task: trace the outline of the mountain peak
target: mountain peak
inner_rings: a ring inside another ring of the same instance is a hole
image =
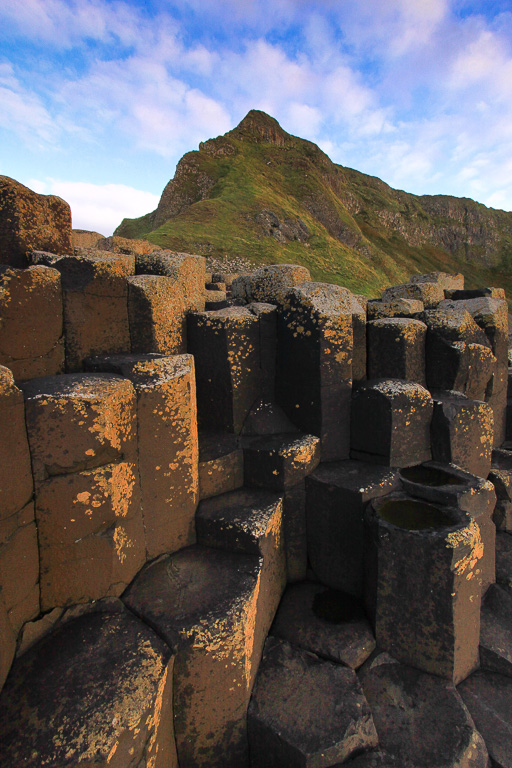
[[[251,109],[235,129],[234,129],[227,134],[240,139],[250,139],[279,146],[286,144],[292,138],[281,127],[277,120],[261,110]]]

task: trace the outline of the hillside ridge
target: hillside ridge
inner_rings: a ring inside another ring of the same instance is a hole
[[[199,149],[186,153],[178,163],[174,177],[166,185],[156,210],[137,219],[124,219],[114,233],[121,236],[147,239],[162,247],[216,257],[244,256],[259,264],[294,262],[308,266],[315,278],[333,281],[370,295],[413,274],[437,269],[463,272],[469,285],[492,283],[510,290],[510,265],[512,254],[512,213],[489,208],[470,199],[441,195],[417,195],[394,189],[379,178],[334,163],[315,143],[288,134],[274,118],[259,110],[251,110],[233,130],[199,144]]]

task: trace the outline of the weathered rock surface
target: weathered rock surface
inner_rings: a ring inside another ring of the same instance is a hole
[[[88,361],[88,367],[94,370],[110,371],[125,377],[125,382],[133,387],[136,400],[138,461],[140,476],[141,496],[148,557],[153,558],[165,552],[172,552],[195,542],[194,515],[198,500],[198,443],[194,364],[193,357],[189,354],[163,357],[147,355],[110,356]]]
[[[278,328],[278,357],[277,400],[289,418],[305,432],[319,436],[321,440],[322,457],[324,461],[348,458],[350,434],[350,400],[352,385],[352,364],[353,342],[352,319],[352,295],[347,289],[322,283],[307,282],[295,288],[289,293],[280,313]]]
[[[320,460],[320,439],[314,435],[276,434],[257,437],[245,437],[242,442],[244,454],[244,478],[246,486],[280,490],[296,485],[301,481],[317,467]]]
[[[429,392],[419,384],[393,379],[371,380],[360,386],[353,394],[351,406],[351,457],[364,461],[374,462],[397,467],[412,466],[431,459],[430,436],[430,427],[433,405]]]
[[[170,650],[154,632],[121,607],[107,607],[103,610],[99,609],[68,622],[17,660],[0,698],[0,761],[6,766],[62,768],[72,765],[117,766],[147,766],[153,768],[177,768],[172,725],[172,656]]]
[[[63,291],[66,358],[66,370],[71,371],[83,370],[85,358],[94,355],[130,352],[130,338],[128,314],[128,287],[127,278],[135,273],[135,256],[123,254],[108,254],[104,251],[88,250],[81,255],[57,257],[50,253],[34,252],[31,257],[34,263],[55,267],[60,272]]]
[[[199,432],[199,498],[204,499],[226,493],[242,486],[244,481],[243,460],[243,452],[237,436],[231,434],[214,432]]]
[[[81,471],[127,458],[134,459],[136,452],[135,394],[132,384],[127,380],[112,374],[100,373],[96,374],[69,374],[32,380],[22,385],[25,401],[27,426],[34,478],[37,484],[54,475]]]
[[[480,655],[480,664],[482,669],[512,677],[512,595],[497,585],[492,585],[489,589],[482,607],[481,616]]]
[[[257,317],[245,307],[233,307],[215,312],[194,313],[188,316],[188,350],[194,355],[196,366],[198,413],[200,428],[206,431],[223,431],[240,433],[247,415],[259,394],[259,322]]]
[[[32,266],[27,269],[20,270],[0,265],[0,364],[9,367],[18,381],[49,375],[53,375],[64,372],[63,307],[60,275],[56,269],[39,266]]]
[[[320,768],[344,761],[357,752],[377,746],[377,737],[371,713],[353,670],[331,663],[276,638],[268,638],[248,714],[252,768],[280,768],[284,765],[291,767]]]
[[[258,577],[260,570],[259,556],[228,552],[196,545],[159,559],[145,567],[125,593],[124,599],[129,608],[153,627],[175,652],[174,677],[174,727],[180,768],[195,768],[199,766],[236,768],[247,763],[246,715],[253,675],[262,650],[254,647],[254,625],[256,614]]]
[[[402,379],[425,385],[425,342],[427,329],[424,323],[413,319],[397,317],[372,320],[368,325],[368,379],[387,378]]]
[[[510,768],[512,764],[512,720],[510,704],[512,693],[512,678],[496,674],[484,672],[476,672],[459,686],[458,690],[474,721],[476,726],[484,739],[491,759],[493,768]]]
[[[86,471],[52,477],[38,486],[36,497],[36,516],[40,556],[41,607],[44,611],[60,606],[89,602],[111,595],[119,596],[146,561],[146,546],[144,526],[141,510],[137,465],[121,462]]]
[[[481,588],[477,572],[483,549],[479,526],[467,513],[419,501],[405,495],[397,493],[372,501],[367,511],[367,563],[366,598],[369,614],[373,622],[378,645],[402,662],[459,683],[477,667],[480,618]]]
[[[369,500],[389,493],[398,486],[398,471],[371,464],[350,461],[322,463],[306,480],[307,499],[306,503],[308,552],[312,569],[323,584],[359,596],[363,595],[364,573],[364,535],[363,516],[365,507]]]
[[[232,284],[233,296],[255,302],[263,302],[281,306],[285,303],[287,295],[294,286],[311,280],[310,274],[307,268],[297,265],[272,265],[259,268],[251,275],[242,276],[234,280]]]
[[[470,400],[460,393],[436,391],[432,394],[434,405],[431,429],[432,443],[432,456],[435,461],[446,463],[452,463],[473,474],[486,478],[490,471],[493,441],[493,412],[489,404],[479,401]]]
[[[42,195],[36,193],[8,176],[0,176],[0,261],[20,269],[28,266],[28,254],[36,248],[50,251],[57,254],[72,253],[71,232],[71,213],[69,205],[59,197]]]
[[[288,586],[279,606],[271,631],[272,635],[313,653],[322,658],[356,669],[361,666],[375,649],[375,640],[370,626],[362,608],[354,599],[344,593],[325,588],[322,584],[306,582]]]
[[[437,677],[395,662],[390,657],[382,658],[378,656],[369,667],[361,672],[361,681],[365,695],[370,705],[378,735],[380,748],[396,758],[400,768],[489,768],[489,761],[486,745],[453,685]]]
[[[147,275],[139,275],[128,278],[128,306],[130,329],[131,351],[138,354],[157,353],[166,355],[186,352],[186,321],[183,293],[177,281],[165,276]]]

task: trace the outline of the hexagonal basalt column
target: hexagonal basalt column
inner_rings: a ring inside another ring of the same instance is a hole
[[[350,427],[350,399],[352,384],[353,329],[352,324],[352,295],[347,289],[329,284],[306,282],[292,290],[280,312],[278,330],[278,373],[276,389],[277,400],[290,419],[304,431],[321,437],[322,460],[348,459]]]
[[[478,665],[481,589],[477,573],[483,549],[479,526],[467,513],[417,500],[404,494],[394,494],[372,502],[367,511],[367,574],[366,597],[368,608],[374,621],[377,644],[396,658],[419,669],[450,679],[456,684],[467,677]]]
[[[198,414],[200,428],[209,431],[224,431],[240,433],[247,415],[259,393],[260,377],[260,326],[258,318],[246,307],[232,307],[223,310],[189,314],[188,319],[188,350],[194,355],[196,367]]]
[[[351,424],[351,458],[399,467],[416,465],[431,458],[430,443],[430,427],[433,405],[429,392],[419,384],[393,379],[377,379],[360,386],[354,393],[352,399]]]
[[[368,377],[372,379],[392,377],[425,384],[425,341],[427,328],[424,323],[417,320],[406,318],[385,318],[372,321],[368,324]]]
[[[456,508],[468,513],[479,525],[483,548],[483,554],[476,572],[482,586],[482,596],[496,579],[495,564],[496,528],[493,518],[496,501],[496,495],[492,483],[451,465],[446,465],[435,462],[427,462],[425,464],[400,470],[400,478],[406,492],[425,501]]]
[[[25,398],[26,417],[33,472],[36,485],[51,476],[90,469],[104,464],[136,458],[136,426],[135,395],[132,384],[118,376],[104,373],[94,375],[74,374],[34,379],[22,385]]]
[[[194,363],[192,355],[171,356],[135,355],[98,357],[87,362],[94,370],[106,370],[121,374],[129,380],[135,391],[137,406],[137,437],[141,493],[148,557],[152,558],[164,553],[175,551],[195,541],[194,516],[198,499],[198,440],[196,410]]]
[[[465,470],[481,477],[486,478],[490,470],[493,440],[493,411],[489,404],[479,401],[469,399],[463,394],[448,391],[433,393],[434,408],[431,429],[432,456],[434,460],[445,463],[452,463]]]
[[[342,462],[330,462],[321,464],[306,480],[307,539],[309,559],[314,573],[323,584],[357,596],[362,596],[364,571],[363,548],[364,536],[363,523],[365,506],[370,499],[388,494],[398,486],[398,475],[396,470],[363,462],[350,460]]]

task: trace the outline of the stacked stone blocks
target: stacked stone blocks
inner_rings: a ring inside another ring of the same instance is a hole
[[[447,765],[488,766],[488,752],[500,753],[481,710],[489,707],[488,684],[501,692],[512,661],[512,632],[507,636],[508,584],[501,554],[499,586],[494,585],[496,525],[501,529],[496,552],[509,552],[512,457],[505,444],[507,382],[506,305],[499,294],[467,295],[460,276],[422,275],[370,302],[340,287],[313,282],[302,266],[265,267],[248,277],[213,276],[207,289],[203,258],[110,242],[94,249],[52,250],[43,237],[22,252],[27,263],[9,262],[0,275],[0,418],[3,432],[0,497],[0,671],[3,682],[17,653],[0,705],[3,763],[60,766],[64,759],[130,768],[284,765],[356,765],[435,764],[433,744],[403,741],[416,728],[415,703],[404,707],[382,693],[386,685],[445,713],[441,742]],[[64,711],[54,705],[62,694],[61,676],[67,679]],[[460,690],[483,736],[477,731],[454,685]],[[62,722],[62,711],[69,712],[73,728]]]

